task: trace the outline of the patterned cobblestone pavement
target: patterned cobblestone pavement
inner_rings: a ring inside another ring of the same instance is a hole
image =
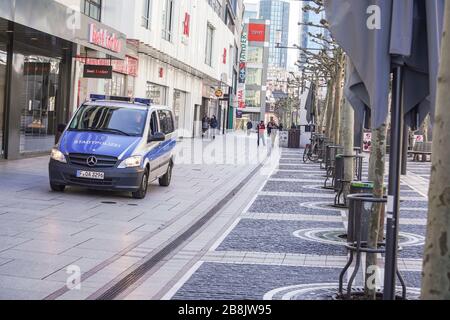
[[[338,278],[348,254],[344,246],[345,242],[347,211],[331,207],[334,199],[334,192],[322,188],[325,178],[319,164],[304,164],[301,159],[302,151],[284,149],[278,166],[238,220],[197,267],[193,268],[179,288],[170,298],[175,299],[319,299],[331,299],[333,293],[337,292]],[[421,263],[426,225],[427,201],[424,193],[406,179],[401,184],[400,243],[403,249],[399,254],[399,268],[407,284],[409,297],[413,299],[417,298],[421,277]],[[422,179],[428,175],[429,163],[411,163],[408,174]],[[355,286],[361,286],[363,275],[360,271]],[[381,255],[379,265],[383,267],[383,259]],[[367,160],[363,171],[367,173]]]

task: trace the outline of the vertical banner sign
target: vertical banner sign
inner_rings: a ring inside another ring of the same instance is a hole
[[[367,152],[370,153],[371,151],[372,133],[370,132],[365,132],[363,138],[363,152]]]
[[[241,50],[239,62],[239,75],[237,92],[238,102],[238,108],[245,108],[245,91],[246,73],[247,51],[248,40],[248,36],[246,32],[243,32],[241,38]]]

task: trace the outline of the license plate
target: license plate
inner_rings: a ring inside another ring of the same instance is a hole
[[[100,172],[84,171],[77,171],[77,177],[80,178],[92,179],[99,180],[104,180],[105,176],[104,172]]]

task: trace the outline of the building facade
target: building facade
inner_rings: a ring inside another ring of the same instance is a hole
[[[198,0],[192,1],[170,0],[137,0],[133,1],[111,0],[5,0],[0,3],[0,159],[15,159],[49,152],[56,140],[58,125],[66,124],[78,106],[89,98],[90,94],[145,97],[151,98],[154,104],[161,104],[173,107],[180,137],[196,137],[200,132],[202,115],[217,116],[221,129],[232,128],[235,117],[234,105],[239,67],[238,61],[243,14],[242,0]]]
[[[290,16],[289,12],[290,6],[289,2],[278,0],[261,0],[259,10],[259,19],[269,20],[271,25],[269,41],[270,46],[269,55],[269,67],[273,67],[287,69],[288,52],[286,48],[278,48],[280,47],[288,47],[289,31],[289,20]]]
[[[75,10],[57,1],[47,0],[3,0],[0,4],[0,158],[15,159],[49,151],[56,142],[58,124],[66,123],[73,112],[76,62],[78,51],[82,48],[90,54],[114,60],[125,60],[126,35],[86,14],[80,14]],[[104,38],[99,37],[100,32]]]
[[[238,89],[239,109],[237,110],[238,116],[236,128],[243,129],[246,123],[250,120],[255,124],[261,120],[265,120],[266,106],[266,93],[267,69],[269,58],[269,49],[270,21],[258,19],[250,19],[245,22],[244,28],[241,39],[242,41],[242,49],[240,57],[240,68]]]

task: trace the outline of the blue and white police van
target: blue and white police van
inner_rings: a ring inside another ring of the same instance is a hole
[[[160,185],[165,187],[170,185],[174,163],[173,151],[176,144],[175,122],[173,112],[169,107],[152,105],[150,99],[134,99],[119,97],[110,97],[98,95],[91,95],[91,99],[79,107],[62,134],[58,143],[51,152],[49,167],[49,175],[51,190],[59,192],[63,192],[67,186],[79,186],[91,189],[124,191],[132,193],[133,198],[142,199],[146,196],[148,183],[158,180]]]

